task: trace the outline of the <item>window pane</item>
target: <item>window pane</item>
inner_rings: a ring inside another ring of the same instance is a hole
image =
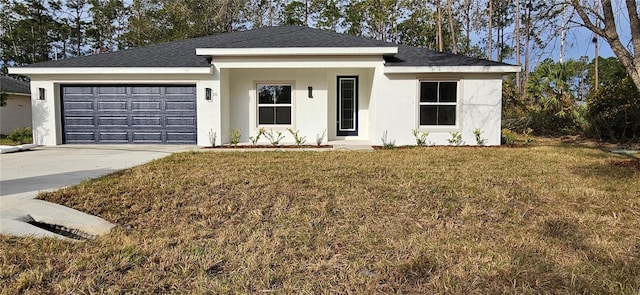
[[[420,85],[420,102],[437,102],[437,97],[438,83],[436,82],[421,82]]]
[[[440,85],[440,102],[456,102],[457,94],[457,82],[441,82]]]
[[[258,90],[257,88],[258,94],[258,98],[259,104],[272,104],[276,101],[273,100],[275,99],[272,87],[268,85],[258,85]]]
[[[291,104],[291,86],[283,85],[281,86],[273,86],[276,94],[276,98],[275,103],[278,104]]]
[[[438,125],[455,125],[456,115],[456,107],[454,106],[438,106]]]
[[[270,125],[275,124],[275,107],[259,107],[258,122],[261,125]]]
[[[291,123],[291,107],[276,107],[275,110],[275,124],[290,125]]]
[[[436,125],[437,123],[437,113],[438,107],[436,106],[429,106],[421,105],[420,108],[420,125]]]

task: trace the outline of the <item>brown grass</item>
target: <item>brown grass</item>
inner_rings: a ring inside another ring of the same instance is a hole
[[[376,293],[445,294],[487,294],[491,293],[530,294],[637,294],[640,289],[640,170],[612,162],[634,160],[590,147],[548,143],[530,148],[457,148],[437,147],[367,152],[195,152],[178,154],[53,193],[43,194],[41,198],[100,216],[119,225],[112,233],[94,240],[78,242],[0,236],[0,285],[3,293],[183,293],[372,294]]]

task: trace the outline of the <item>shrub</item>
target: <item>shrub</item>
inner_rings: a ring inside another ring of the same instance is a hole
[[[299,136],[299,130],[293,131],[292,129],[288,128],[286,129],[291,133],[294,138],[295,142],[295,144],[299,146],[305,143],[306,141],[306,136]]]
[[[587,119],[590,124],[590,134],[601,140],[622,143],[630,142],[638,139],[640,135],[640,93],[628,76],[617,83],[602,87],[588,99],[588,104]]]
[[[209,139],[211,146],[211,147],[215,147],[216,143],[217,135],[218,134],[211,129],[210,130],[208,134],[209,138]]]
[[[534,137],[532,136],[533,130],[534,129],[528,128],[524,131],[523,132],[524,139],[524,143],[525,145],[529,145],[534,141]]]
[[[477,145],[485,145],[487,141],[487,139],[482,137],[482,135],[484,132],[479,129],[476,129],[473,131]]]
[[[251,136],[249,136],[250,142],[251,140],[252,145],[256,145],[262,135],[264,135],[266,131],[265,130],[264,128],[259,128],[258,131],[257,135],[255,137]]]
[[[240,141],[241,135],[240,129],[236,129],[234,128],[231,133],[230,136],[230,142],[234,147],[238,147],[237,146]]]
[[[271,130],[268,132],[264,133],[265,137],[270,141],[271,145],[275,146],[279,145],[281,140],[284,139],[284,136],[283,136],[281,131],[275,131]]]
[[[415,137],[416,143],[418,146],[422,146],[426,145],[427,141],[427,138],[429,134],[429,132],[420,132],[416,129],[413,129],[412,132],[413,136]]]
[[[395,147],[395,140],[389,140],[388,137],[388,132],[389,131],[385,130],[381,139],[383,146],[384,149],[391,149]]]
[[[451,139],[447,139],[450,145],[460,146],[462,143],[462,134],[458,132],[450,132],[450,134],[452,137]]]
[[[12,131],[12,133],[7,136],[7,138],[19,144],[27,143],[31,143],[33,139],[32,138],[33,134],[31,128],[27,127],[23,127],[25,128],[17,128]]]
[[[516,138],[517,138],[517,134],[514,132],[506,128],[502,129],[502,135],[504,139],[505,144],[510,146],[515,144]]]
[[[316,134],[316,145],[319,147],[321,144],[326,134],[326,129],[321,133],[323,134]]]

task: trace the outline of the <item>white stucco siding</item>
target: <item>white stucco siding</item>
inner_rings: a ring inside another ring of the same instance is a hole
[[[285,129],[299,130],[299,136],[305,136],[308,144],[314,144],[316,134],[321,134],[327,127],[327,100],[328,92],[326,74],[326,70],[322,69],[229,69],[229,91],[230,109],[229,130],[239,129],[241,133],[241,142],[249,142],[249,136],[255,136],[259,128],[257,118],[257,109],[256,84],[292,84],[292,124],[285,126],[271,126],[263,127],[268,131],[272,130],[281,132],[285,137],[280,143],[287,144],[294,143],[294,137]],[[308,87],[313,87],[312,98],[308,98]],[[263,136],[259,143],[268,144],[268,140]],[[230,140],[229,135],[222,140],[227,144]]]
[[[21,95],[9,94],[5,106],[0,107],[0,134],[4,134],[7,135],[13,132],[14,129],[19,128],[30,127],[32,126],[31,115],[31,99],[29,95]]]
[[[487,139],[487,145],[500,145],[501,107],[501,77],[497,74],[492,75],[472,74],[463,75],[459,74],[447,75],[439,74],[435,75],[421,74],[395,74],[389,75],[377,74],[374,81],[375,103],[375,131],[370,137],[373,144],[382,144],[381,137],[386,130],[389,141],[395,141],[396,145],[415,145],[415,139],[411,131],[416,128],[423,132],[429,132],[428,143],[434,145],[449,145],[447,140],[452,137],[450,132],[458,132],[462,134],[464,144],[475,145],[476,143],[473,131],[479,129],[484,132],[482,136]],[[458,99],[456,109],[456,126],[419,126],[419,82],[424,80],[435,81],[458,81]]]

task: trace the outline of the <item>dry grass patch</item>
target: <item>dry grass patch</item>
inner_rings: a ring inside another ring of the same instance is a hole
[[[368,152],[272,152],[182,153],[52,193],[44,194],[40,198],[95,214],[120,225],[110,234],[91,241],[69,242],[47,239],[0,237],[0,285],[4,293],[114,293],[129,292],[152,293],[255,293],[274,292],[280,294],[462,293],[469,294],[504,293],[601,293],[638,294],[640,283],[640,170],[624,165],[611,165],[615,161],[632,161],[591,147],[558,144],[524,148],[457,148],[437,147]]]

